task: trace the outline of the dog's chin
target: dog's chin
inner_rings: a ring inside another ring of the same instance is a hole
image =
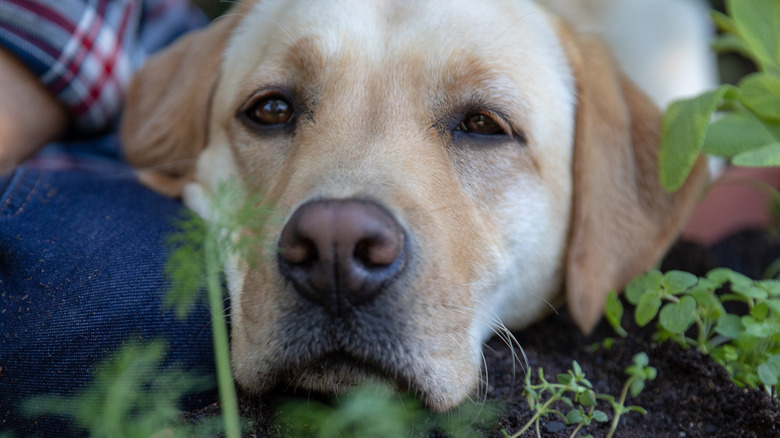
[[[412,390],[414,386],[408,377],[387,370],[377,364],[365,361],[343,352],[336,352],[327,354],[295,368],[288,372],[282,380],[286,381],[288,385],[305,390],[326,393],[343,393],[356,386],[369,381],[381,381],[389,384],[399,391],[407,391]]]
[[[465,385],[450,381],[421,377],[414,368],[395,369],[365,360],[343,352],[331,352],[297,365],[292,366],[276,375],[275,384],[266,381],[265,391],[275,392],[281,389],[285,393],[298,393],[327,395],[332,394],[342,394],[359,385],[370,382],[386,384],[396,391],[414,393],[430,410],[442,412],[456,406],[468,395],[468,389],[464,393]]]

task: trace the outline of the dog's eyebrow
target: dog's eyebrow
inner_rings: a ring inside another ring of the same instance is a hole
[[[487,104],[492,102],[491,106],[502,108],[502,112],[513,113],[519,111],[523,111],[527,108],[527,104],[508,75],[504,74],[494,62],[483,58],[476,54],[465,51],[457,51],[450,54],[443,62],[439,70],[442,74],[441,83],[443,90],[453,94],[466,102],[458,102],[459,105],[477,105],[481,103]]]
[[[295,72],[296,79],[303,83],[315,83],[317,76],[327,64],[321,48],[318,43],[316,38],[312,36],[305,36],[298,39],[290,44],[283,59],[284,64]]]

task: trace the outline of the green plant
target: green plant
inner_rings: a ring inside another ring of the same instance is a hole
[[[752,387],[763,386],[769,394],[775,394],[780,376],[780,281],[772,279],[755,281],[729,269],[717,268],[701,278],[685,272],[671,271],[664,274],[656,270],[652,270],[630,282],[626,289],[626,300],[635,306],[634,317],[638,326],[645,326],[658,317],[657,330],[653,337],[659,341],[670,339],[685,347],[694,347],[703,353],[710,355],[728,370],[733,380],[740,385]],[[625,333],[620,326],[623,308],[613,291],[606,311],[608,320],[619,332]],[[723,304],[730,302],[744,306],[746,314],[742,315],[727,312]],[[728,284],[730,289],[729,293],[717,294],[718,289]]]
[[[424,409],[419,400],[408,394],[398,394],[386,384],[373,382],[359,386],[338,397],[334,405],[308,400],[294,400],[282,404],[277,420],[281,429],[280,436],[287,437],[365,437],[388,438],[412,436],[423,436],[434,430],[439,430],[454,438],[478,436],[477,427],[485,426],[495,420],[496,412],[494,406],[489,404],[479,405],[468,402],[449,412],[437,414]]]
[[[726,0],[726,14],[712,12],[713,19],[723,33],[712,46],[717,50],[737,52],[754,62],[759,71],[743,78],[736,86],[725,84],[700,96],[676,102],[669,107],[663,123],[659,168],[661,182],[668,191],[675,191],[682,185],[702,153],[725,157],[738,166],[763,167],[780,165],[780,3],[776,0]],[[672,339],[685,347],[694,346],[726,367],[735,382],[752,387],[761,385],[774,395],[780,376],[780,284],[774,280],[754,281],[728,269],[715,269],[702,278],[678,270],[663,274],[654,269],[631,282],[626,289],[626,299],[635,306],[635,321],[642,327],[658,317],[656,340]],[[606,317],[621,337],[627,335],[620,325],[624,308],[614,292],[607,298]],[[749,183],[770,194],[772,201],[770,208],[777,219],[780,209],[780,193],[768,185],[755,181]],[[746,315],[728,314],[722,304],[727,302],[738,302],[746,306]],[[731,293],[718,295],[714,292],[726,283],[730,283]],[[771,270],[778,271],[780,265],[772,265]]]
[[[163,435],[167,437],[208,436],[219,432],[217,424],[186,425],[181,423],[178,402],[182,394],[209,388],[212,382],[208,379],[183,370],[175,366],[164,368],[160,365],[166,349],[165,342],[157,341],[145,344],[130,342],[118,351],[114,356],[104,360],[98,365],[93,380],[79,393],[71,397],[43,395],[25,400],[22,405],[22,412],[31,417],[47,414],[71,418],[75,426],[83,428],[94,438],[113,437],[142,438]]]
[[[726,0],[727,15],[713,11],[713,19],[724,33],[713,46],[720,51],[735,51],[754,61],[759,71],[742,79],[737,86],[727,84],[697,97],[672,103],[664,118],[662,145],[659,157],[661,182],[667,190],[674,191],[681,186],[702,152],[727,158],[735,165],[750,167],[780,166],[780,2],[773,0]],[[712,122],[712,115],[717,112],[722,116]],[[776,204],[779,196],[774,196]]]
[[[254,264],[261,262],[260,251],[264,227],[272,210],[262,200],[260,195],[247,192],[234,183],[226,182],[219,185],[210,198],[209,221],[203,221],[191,212],[180,223],[181,232],[172,235],[168,241],[175,249],[170,256],[166,271],[172,280],[172,288],[165,298],[164,305],[174,307],[178,317],[185,318],[193,308],[202,289],[206,289],[209,303],[219,394],[227,438],[237,438],[241,435],[237,399],[231,370],[229,341],[224,312],[224,293],[221,280],[221,272],[226,265]]]
[[[521,429],[511,436],[511,438],[519,437],[533,426],[537,436],[541,436],[539,427],[541,418],[551,415],[557,415],[568,423],[588,422],[592,419],[606,423],[607,419],[605,412],[595,410],[596,403],[596,395],[592,389],[593,385],[586,377],[578,363],[574,361],[571,369],[564,374],[557,374],[556,379],[557,383],[552,383],[545,378],[543,369],[539,367],[537,376],[539,383],[533,384],[531,380],[532,372],[526,373],[523,391],[527,402],[534,415]],[[554,407],[558,401],[573,409],[566,414]]]
[[[657,374],[657,370],[653,367],[649,366],[649,359],[646,353],[642,352],[637,354],[633,357],[633,364],[626,368],[626,372],[629,376],[622,389],[620,397],[617,401],[613,396],[609,395],[599,394],[597,398],[607,401],[610,405],[614,414],[610,429],[606,438],[611,438],[615,433],[621,416],[630,412],[636,412],[643,415],[646,414],[646,410],[638,406],[625,406],[626,397],[629,392],[634,397],[638,396],[644,388],[647,380],[654,380]]]
[[[568,425],[577,424],[570,436],[575,437],[580,430],[594,421],[607,423],[608,419],[606,412],[596,409],[597,399],[605,400],[613,410],[613,421],[607,437],[613,437],[621,416],[628,412],[647,413],[640,406],[624,406],[629,390],[632,396],[637,396],[643,389],[647,380],[654,380],[657,371],[648,365],[648,357],[644,352],[634,356],[633,364],[626,369],[629,378],[625,383],[619,400],[608,394],[596,394],[593,390],[593,385],[586,377],[578,363],[574,360],[571,370],[556,376],[556,383],[552,383],[545,378],[543,369],[538,369],[538,383],[534,384],[531,380],[531,371],[526,374],[524,386],[524,393],[526,400],[534,415],[522,428],[511,436],[504,431],[505,438],[518,438],[533,426],[537,437],[541,437],[540,425],[541,419],[550,415],[555,415],[563,419]],[[566,405],[570,410],[565,414],[556,407]]]

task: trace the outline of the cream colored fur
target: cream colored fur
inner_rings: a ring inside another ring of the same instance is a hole
[[[444,411],[476,391],[480,380],[481,345],[495,330],[524,328],[566,301],[578,326],[589,332],[600,318],[606,293],[652,265],[671,243],[695,199],[705,170],[698,165],[689,183],[677,194],[666,194],[657,182],[656,163],[661,113],[620,71],[601,42],[582,36],[546,9],[529,0],[445,1],[267,0],[243,2],[205,31],[186,37],[139,72],[130,94],[123,132],[127,157],[140,168],[145,182],[170,196],[183,192],[186,204],[206,216],[209,196],[221,179],[237,179],[247,189],[264,193],[275,205],[273,224],[283,224],[297,207],[312,199],[356,198],[377,201],[397,219],[413,243],[413,266],[362,316],[337,327],[298,296],[273,263],[281,225],[267,228],[265,263],[251,270],[240,262],[230,268],[233,370],[238,383],[260,392],[278,384],[335,392],[376,374],[419,393],[430,408]],[[237,117],[247,103],[270,91],[288,93],[299,111],[293,130],[271,134],[254,131]],[[499,113],[514,134],[488,139],[453,133],[461,118],[485,110]],[[358,365],[340,362],[323,371],[314,365],[338,346],[338,351],[356,358]]]

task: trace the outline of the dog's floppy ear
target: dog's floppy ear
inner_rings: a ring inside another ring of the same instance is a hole
[[[617,69],[615,62],[599,39],[588,37],[577,40],[567,29],[561,28],[560,34],[573,69],[577,85],[578,101],[573,168],[573,209],[566,269],[566,298],[572,317],[583,331],[590,332],[602,315],[607,294],[611,290],[620,290],[634,277],[653,265],[670,246],[699,196],[707,171],[702,159],[696,166],[686,184],[677,192],[670,194],[663,189],[659,181],[657,156],[659,152],[662,114],[652,101],[646,96]]]
[[[128,90],[121,128],[121,136],[125,158],[132,165],[137,168],[142,182],[161,193],[172,197],[179,196],[184,186],[193,176],[196,160],[201,150],[205,148],[208,136],[208,117],[212,92],[217,79],[224,46],[238,18],[238,14],[232,14],[219,19],[205,29],[188,34],[152,58],[135,74]]]

